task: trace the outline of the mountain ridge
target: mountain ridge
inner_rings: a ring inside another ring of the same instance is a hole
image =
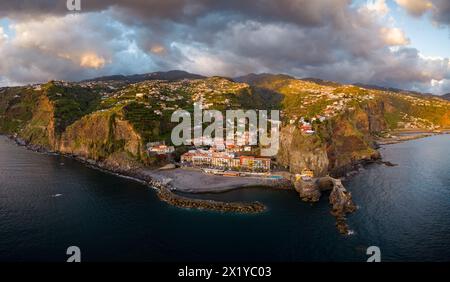
[[[122,81],[137,82],[141,82],[147,80],[160,80],[175,81],[185,79],[201,79],[206,77],[204,76],[195,74],[180,70],[171,70],[165,72],[161,71],[142,74],[122,75],[115,75],[98,77],[81,81],[82,82],[107,81]]]
[[[252,86],[263,80],[268,80],[284,78],[285,79],[301,80],[311,82],[322,85],[336,86],[343,85],[352,85],[363,88],[373,90],[389,91],[401,94],[407,94],[429,96],[450,100],[450,93],[440,95],[403,89],[392,87],[381,86],[373,84],[361,83],[357,82],[348,84],[335,81],[326,80],[321,78],[313,77],[308,77],[298,78],[287,74],[263,73],[251,73],[244,75],[235,77],[221,76],[206,76],[181,70],[170,70],[168,71],[158,71],[149,73],[125,75],[119,74],[96,77],[79,81],[79,83],[90,82],[103,82],[112,81],[134,83],[142,82],[148,80],[156,80],[177,81],[185,79],[191,80],[198,79],[204,79],[210,77],[219,77],[237,82],[246,83]],[[2,86],[0,89],[11,87],[9,86]]]
[[[445,99],[450,101],[450,93],[446,93],[448,94],[444,94],[442,97]]]

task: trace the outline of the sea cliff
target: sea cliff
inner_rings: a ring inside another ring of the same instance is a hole
[[[337,177],[343,176],[357,166],[380,158],[380,154],[376,149],[375,134],[387,129],[386,124],[383,118],[383,112],[384,108],[382,103],[369,105],[364,108],[355,108],[318,126],[318,135],[303,135],[298,127],[291,125],[286,126],[281,129],[280,150],[277,156],[277,160],[279,164],[289,169],[290,173],[299,173],[306,168],[313,170],[316,176],[322,176],[331,175]]]

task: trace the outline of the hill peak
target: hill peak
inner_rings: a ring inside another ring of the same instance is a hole
[[[201,79],[206,78],[201,75],[195,74],[180,70],[171,70],[164,72],[155,72],[143,74],[125,75],[117,75],[105,76],[86,80],[87,82],[92,81],[120,81],[139,82],[147,80],[161,80],[174,81],[186,79]]]
[[[262,73],[257,74],[253,73],[252,73],[242,76],[236,77],[232,80],[234,80],[238,82],[242,82],[250,84],[255,84],[263,81],[270,80],[292,79],[296,79],[295,77],[284,74],[280,74]]]

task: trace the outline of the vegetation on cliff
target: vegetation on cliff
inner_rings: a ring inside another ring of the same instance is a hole
[[[97,108],[100,96],[96,91],[90,91],[89,89],[83,88],[77,85],[65,86],[51,81],[41,87],[43,93],[52,103],[54,108],[55,130],[57,134],[61,134],[66,128],[66,127],[79,119],[85,115],[91,113]]]
[[[13,87],[7,88],[0,89],[0,130],[7,133],[16,132],[25,126],[33,117],[33,112],[37,105],[40,95],[31,89],[25,89],[21,87]]]

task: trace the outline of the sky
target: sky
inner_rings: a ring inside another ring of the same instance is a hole
[[[361,83],[419,91],[440,95],[450,92],[450,0],[255,0],[251,1],[233,0],[81,0],[81,11],[68,11],[65,0],[33,0],[11,1],[0,0],[0,86],[45,82],[52,79],[75,81],[100,76],[116,74],[131,74],[178,69],[200,74],[234,77],[251,73],[283,73],[299,77],[313,77],[345,83]]]

